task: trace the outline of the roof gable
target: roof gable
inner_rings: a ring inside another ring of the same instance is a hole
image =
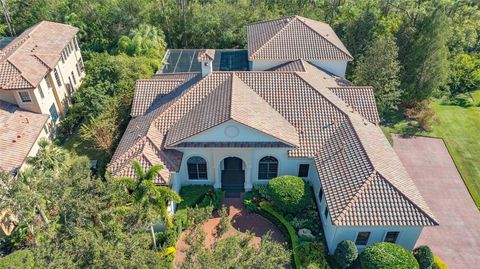
[[[340,40],[328,24],[296,16],[276,20],[263,22],[252,24],[247,27],[248,35],[249,60],[294,60],[298,59],[311,60],[338,60],[349,61],[353,58]]]
[[[242,124],[292,145],[299,145],[299,140],[298,135],[294,127],[274,109],[235,75],[231,74],[227,79],[210,93],[207,97],[188,113],[183,116],[169,131],[166,142],[166,146],[171,146],[184,140],[192,136],[200,133],[220,124],[233,120]]]
[[[32,88],[36,87],[50,69],[54,68],[59,60],[62,52],[65,47],[78,31],[78,28],[69,25],[46,21],[42,21],[24,31],[20,36],[16,38],[0,51],[0,89],[17,89]],[[14,73],[11,69],[15,69]]]

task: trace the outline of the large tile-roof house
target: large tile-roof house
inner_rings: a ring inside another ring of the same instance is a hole
[[[191,63],[183,69],[176,64],[175,73],[164,72],[172,68],[163,68],[151,80],[138,80],[132,108],[132,118],[110,163],[109,170],[114,176],[135,176],[130,162],[137,159],[145,169],[157,163],[166,166],[155,180],[156,184],[167,185],[178,191],[182,184],[209,184],[227,191],[248,191],[256,184],[264,184],[277,175],[299,175],[313,186],[330,253],[341,240],[353,240],[359,248],[384,240],[397,243],[412,249],[423,227],[437,225],[436,220],[378,126],[379,120],[372,88],[367,86],[356,86],[344,78],[346,64],[353,58],[330,27],[326,24],[297,16],[253,24],[248,26],[248,70],[223,71],[215,68],[216,53],[212,50],[196,51],[182,58],[182,53],[177,53],[177,62]],[[190,58],[197,54],[197,64]],[[191,72],[193,66],[198,72]]]
[[[35,155],[38,149],[37,144],[38,140],[43,137],[48,138],[52,136],[56,125],[63,116],[69,104],[71,95],[78,89],[85,74],[83,67],[83,62],[76,38],[78,29],[72,26],[53,22],[43,21],[25,30],[19,37],[11,39],[3,39],[0,51],[0,156],[0,170],[10,171],[14,172],[24,164],[27,156]]]

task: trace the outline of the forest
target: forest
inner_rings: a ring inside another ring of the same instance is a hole
[[[329,23],[356,60],[349,63],[346,77],[357,85],[373,85],[383,125],[388,126],[400,120],[415,120],[416,128],[429,130],[435,112],[430,105],[433,99],[449,104],[461,102],[478,102],[472,93],[480,89],[480,2],[476,0],[241,0],[4,0],[4,13],[8,12],[12,28],[8,25],[4,17],[0,17],[0,37],[14,36],[42,20],[66,23],[80,28],[78,35],[87,74],[80,89],[73,97],[73,104],[59,127],[56,144],[42,143],[39,157],[30,160],[33,170],[21,175],[20,180],[13,181],[7,174],[0,173],[0,198],[0,208],[15,208],[21,224],[14,235],[0,242],[0,256],[21,249],[32,249],[28,258],[41,268],[152,268],[160,266],[164,257],[153,250],[148,230],[152,222],[162,216],[167,201],[179,201],[179,197],[165,189],[156,189],[148,182],[135,188],[127,181],[115,182],[105,175],[105,168],[129,120],[130,109],[136,80],[150,78],[161,66],[163,56],[167,48],[246,48],[246,27],[249,23],[293,15],[302,16]],[[100,168],[98,177],[90,175],[88,159],[79,155],[99,160]],[[288,255],[267,243],[262,255],[273,249],[288,259]],[[275,268],[275,261],[271,260],[271,268]]]

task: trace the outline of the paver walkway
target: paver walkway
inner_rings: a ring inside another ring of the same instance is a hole
[[[278,228],[262,216],[254,213],[248,213],[243,204],[243,200],[240,198],[225,198],[223,203],[227,208],[229,215],[230,222],[232,226],[227,233],[222,236],[222,238],[231,236],[237,234],[245,234],[247,230],[253,233],[252,244],[260,244],[261,237],[269,232],[272,232],[272,239],[277,242],[284,243],[286,242]],[[214,214],[214,218],[209,219],[206,223],[203,224],[203,229],[206,234],[205,246],[210,246],[217,240],[215,236],[216,227],[220,221],[220,217]],[[188,250],[188,246],[185,242],[186,231],[180,235],[176,248],[175,264],[177,265],[183,261],[185,257],[185,251]]]
[[[394,136],[394,149],[437,219],[440,225],[436,227],[425,227],[416,245],[426,245],[430,246],[435,255],[439,256],[452,269],[461,269],[480,268],[480,213],[475,205],[442,140],[433,138],[419,137],[408,137]]]

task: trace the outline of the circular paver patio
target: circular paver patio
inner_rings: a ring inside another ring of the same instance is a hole
[[[237,234],[241,235],[246,233],[247,229],[254,235],[250,243],[260,245],[261,237],[269,232],[271,232],[273,240],[280,243],[284,243],[286,242],[278,228],[268,220],[262,216],[254,213],[248,213],[243,205],[243,200],[240,198],[224,198],[223,205],[227,207],[228,210],[231,227],[228,232],[223,235],[222,238],[231,236]],[[215,236],[216,227],[220,221],[218,214],[214,214],[214,217],[210,219],[203,224],[203,229],[206,235],[205,242],[205,246],[211,246],[217,239]],[[183,232],[180,236],[176,248],[175,265],[181,263],[185,257],[185,253],[188,249],[188,246],[185,242],[185,237],[187,232]]]

